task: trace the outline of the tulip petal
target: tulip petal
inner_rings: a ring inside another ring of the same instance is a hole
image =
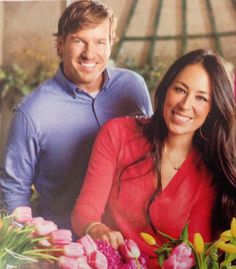
[[[24,223],[32,219],[32,211],[30,207],[22,206],[20,207],[15,208],[15,209],[12,214],[13,217],[15,221],[22,223]]]
[[[62,244],[60,245],[70,244],[72,240],[72,232],[70,230],[64,229],[59,229],[61,230],[56,230],[51,232],[49,240],[51,242],[54,244]]]
[[[193,244],[197,253],[203,253],[204,249],[204,242],[202,237],[200,233],[195,233],[194,236],[193,240]]]
[[[234,216],[231,222],[231,233],[234,238],[236,238],[236,219]]]
[[[86,255],[90,255],[92,252],[97,250],[97,246],[94,240],[88,235],[88,234],[84,236],[77,241],[82,244],[84,248],[84,250],[86,254]]]
[[[141,236],[146,243],[152,246],[157,245],[157,243],[154,237],[147,233],[141,232],[143,233],[140,233]]]

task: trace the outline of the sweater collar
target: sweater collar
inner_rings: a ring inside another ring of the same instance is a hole
[[[78,86],[68,79],[66,77],[63,71],[63,63],[60,63],[60,64],[55,75],[55,79],[62,85],[64,90],[68,93],[74,97],[79,93],[84,92],[82,93],[86,93],[82,90]],[[103,71],[104,79],[103,84],[100,90],[101,91],[106,90],[107,88],[107,86],[111,76],[111,72],[108,67]]]

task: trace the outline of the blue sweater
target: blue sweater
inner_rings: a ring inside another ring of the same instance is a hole
[[[107,68],[104,72],[105,79],[102,87],[95,98],[80,89],[66,78],[59,67],[55,76],[43,83],[32,93],[26,97],[16,108],[10,131],[6,148],[2,174],[0,178],[0,189],[2,193],[2,198],[9,212],[18,206],[30,206],[31,188],[33,183],[41,198],[36,202],[35,214],[42,216],[46,219],[55,221],[60,228],[70,228],[70,214],[80,190],[85,175],[92,146],[100,127],[109,119],[129,115],[152,115],[152,108],[150,98],[146,85],[142,77],[132,71],[115,68]]]

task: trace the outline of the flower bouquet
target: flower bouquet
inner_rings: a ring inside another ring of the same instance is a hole
[[[25,268],[31,268],[44,269],[49,268],[72,269],[147,269],[146,260],[141,254],[139,249],[136,243],[129,239],[117,250],[113,248],[105,241],[93,240],[89,235],[85,235],[76,242],[72,242],[72,234],[70,230],[62,229],[58,229],[56,224],[51,221],[45,220],[41,217],[33,218],[30,207],[17,207],[11,215],[3,214],[0,217],[0,269]]]
[[[145,233],[141,233],[141,236],[147,244],[158,247],[154,250],[157,255],[158,263],[162,269],[188,269],[192,268],[197,269],[236,269],[236,218],[233,218],[231,222],[231,226],[229,230],[225,231],[220,235],[219,239],[214,242],[210,243],[204,243],[203,239],[200,233],[194,233],[193,243],[189,241],[188,236],[188,224],[186,224],[179,238],[175,239],[166,234],[159,231],[158,232],[169,241],[160,247],[157,243],[154,237],[149,234]]]

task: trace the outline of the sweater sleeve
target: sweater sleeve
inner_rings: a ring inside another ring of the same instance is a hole
[[[150,94],[148,90],[147,86],[143,78],[141,76],[140,83],[140,89],[142,89],[143,90],[139,92],[142,92],[142,95],[140,101],[142,104],[144,108],[144,115],[151,117],[153,113],[152,103],[151,102]]]
[[[15,113],[11,126],[6,147],[3,166],[3,170],[0,178],[0,182],[1,198],[7,210],[11,213],[17,206],[30,206],[31,187],[35,176],[39,153],[39,148],[37,138],[31,124],[24,113],[19,109]]]
[[[72,220],[72,226],[76,234],[81,235],[88,224],[95,221],[101,221],[109,196],[112,186],[115,174],[117,157],[119,152],[119,132],[114,119],[103,126],[96,139],[92,152],[87,172],[83,186],[72,213],[71,222]]]

